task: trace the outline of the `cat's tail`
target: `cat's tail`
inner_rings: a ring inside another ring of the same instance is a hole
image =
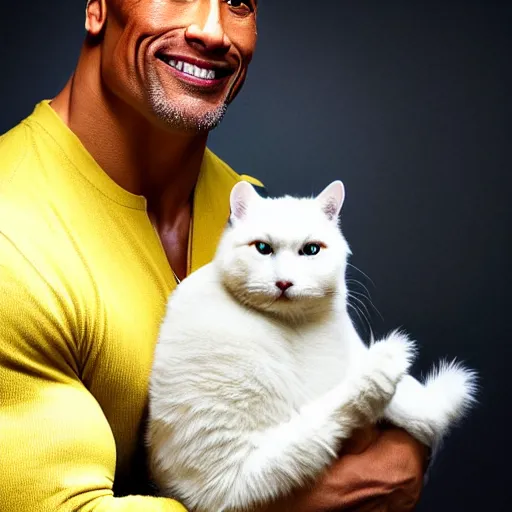
[[[422,384],[410,376],[406,376],[398,385],[395,395],[386,410],[385,417],[395,424],[405,429],[419,440],[431,448],[433,452],[437,452],[443,440],[450,430],[461,421],[475,404],[478,387],[478,377],[475,371],[468,369],[458,362],[454,361],[450,362],[443,361],[432,370]]]

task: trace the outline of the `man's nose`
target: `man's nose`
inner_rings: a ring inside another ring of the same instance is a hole
[[[185,36],[189,43],[195,43],[201,46],[204,50],[224,53],[228,51],[232,44],[224,30],[221,14],[221,9],[220,5],[222,0],[204,0],[199,2],[200,6],[197,13],[196,22],[190,25],[186,31]]]

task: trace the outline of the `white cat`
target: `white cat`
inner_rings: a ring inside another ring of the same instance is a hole
[[[150,388],[148,441],[151,475],[163,495],[178,497],[191,512],[242,511],[276,498],[316,477],[333,461],[342,444],[356,428],[386,418],[433,448],[474,400],[475,374],[456,364],[443,364],[422,384],[406,374],[416,350],[407,336],[396,331],[368,348],[359,337],[347,312],[346,263],[350,250],[337,224],[344,197],[344,186],[337,180],[315,198],[262,199],[247,182],[238,183],[231,192],[231,217],[213,261],[185,279],[170,298],[156,350]]]

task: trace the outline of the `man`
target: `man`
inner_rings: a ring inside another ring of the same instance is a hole
[[[90,0],[85,11],[87,36],[75,72],[66,86],[52,101],[39,104],[31,115],[0,139],[0,394],[0,508],[1,512],[84,511],[180,511],[185,509],[176,500],[152,497],[150,487],[145,487],[142,441],[152,355],[167,297],[179,280],[210,260],[229,214],[228,193],[240,177],[206,148],[207,135],[218,123],[243,84],[256,42],[256,0]],[[331,510],[412,510],[421,489],[426,450],[400,429],[372,430],[356,438],[327,473],[309,488],[275,504],[274,510],[312,511]]]

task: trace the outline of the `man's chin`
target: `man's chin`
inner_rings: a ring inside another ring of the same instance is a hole
[[[208,132],[216,128],[221,122],[227,110],[227,103],[222,103],[216,107],[212,106],[198,105],[180,105],[162,98],[152,96],[151,101],[152,109],[157,118],[171,130],[189,133],[203,133]]]

